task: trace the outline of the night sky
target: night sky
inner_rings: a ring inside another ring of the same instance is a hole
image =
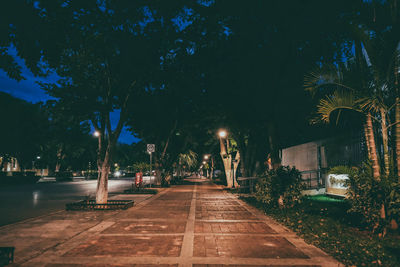
[[[18,64],[22,67],[22,73],[26,80],[17,81],[9,78],[5,72],[0,69],[0,91],[8,93],[17,98],[19,98],[32,103],[36,103],[42,101],[44,102],[53,98],[46,94],[44,90],[41,89],[37,83],[38,81],[45,82],[55,82],[58,80],[58,76],[54,72],[45,78],[41,77],[35,77],[26,67],[23,62],[23,60],[14,55],[17,60]],[[119,138],[119,142],[129,144],[140,141],[141,140],[134,137],[127,129],[123,129],[123,130]],[[112,127],[116,127],[117,121],[119,117],[119,112],[115,112],[111,114]]]

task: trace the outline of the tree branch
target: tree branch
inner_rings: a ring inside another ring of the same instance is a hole
[[[387,126],[387,130],[388,129],[393,126],[395,126],[395,125],[400,123],[400,121],[396,121],[398,122],[395,122]]]
[[[119,120],[116,128],[113,134],[113,142],[116,142],[121,132],[126,119],[127,111],[127,106],[130,95],[130,92],[128,92],[121,107],[120,119]],[[133,84],[134,86],[134,83]]]

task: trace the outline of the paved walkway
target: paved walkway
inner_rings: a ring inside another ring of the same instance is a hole
[[[0,228],[0,246],[15,246],[15,264],[23,266],[46,266],[50,267],[75,266],[235,266],[341,266],[338,262],[318,249],[306,243],[292,232],[278,224],[268,217],[218,187],[201,179],[194,179],[191,184],[172,187],[152,197],[141,196],[142,202],[125,211],[103,212],[60,212],[25,222]]]

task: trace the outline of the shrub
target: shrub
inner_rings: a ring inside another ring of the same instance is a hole
[[[256,186],[256,190],[255,195],[257,200],[268,205],[272,206],[291,207],[300,202],[302,197],[301,191],[304,189],[300,172],[296,169],[288,166],[282,166],[275,170],[267,171],[266,175],[261,179]]]
[[[374,231],[379,233],[384,232],[388,224],[393,220],[399,222],[400,210],[400,185],[394,178],[383,177],[379,180],[374,179],[371,166],[368,164],[364,164],[364,166],[357,171],[349,175],[347,197],[351,205],[349,212],[361,214],[364,221]],[[385,218],[381,218],[382,211],[385,211]]]
[[[350,167],[341,165],[333,167],[328,171],[328,174],[339,174],[337,175],[344,174],[348,174],[349,176],[357,172],[357,169],[355,168]]]

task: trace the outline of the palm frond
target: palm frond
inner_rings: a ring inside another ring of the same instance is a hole
[[[317,68],[309,73],[310,74],[305,75],[304,80],[304,86],[305,90],[314,93],[322,86],[333,83],[337,82],[341,79],[338,76],[338,70],[333,66],[326,66],[328,67],[323,67]]]
[[[310,92],[314,95],[322,88],[329,88],[335,90],[339,89],[344,89],[354,91],[356,90],[350,85],[343,82],[345,73],[347,71],[344,66],[338,66],[331,65],[324,67],[318,68],[308,74],[304,78],[304,86],[305,90]]]
[[[362,112],[359,107],[355,98],[352,92],[348,91],[336,91],[331,95],[325,98],[320,100],[319,104],[317,106],[317,112],[321,121],[326,123],[330,123],[330,118],[333,112],[339,110],[347,109],[349,110],[353,110],[358,112]]]
[[[382,107],[385,108],[385,106],[382,101],[382,100],[377,97],[372,97],[374,98],[369,97],[365,97],[356,101],[360,108],[368,112],[379,112],[379,111]]]

